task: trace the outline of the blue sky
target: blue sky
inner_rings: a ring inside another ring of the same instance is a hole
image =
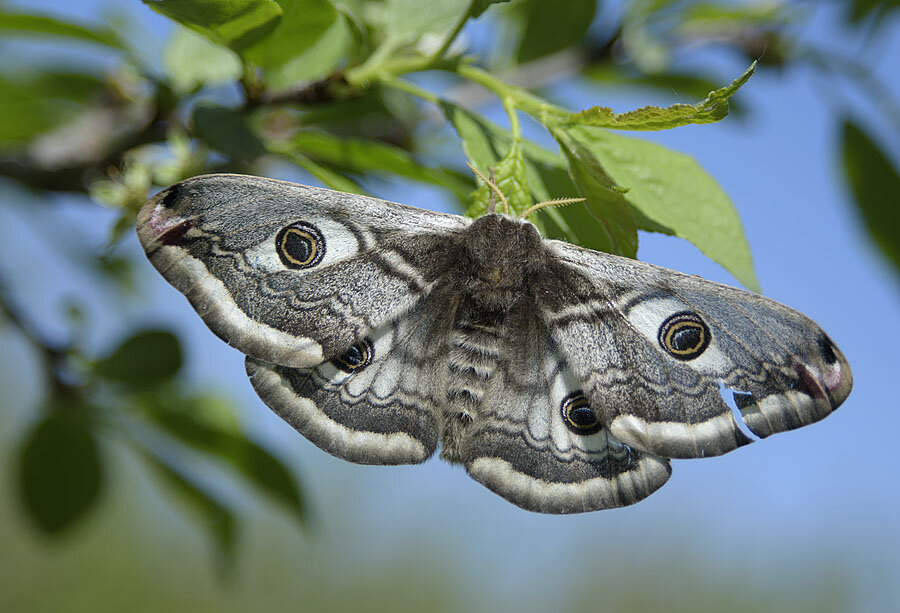
[[[674,462],[670,483],[642,503],[629,508],[568,517],[550,517],[523,512],[471,481],[462,470],[436,460],[419,467],[379,468],[350,465],[321,452],[269,412],[253,393],[244,375],[242,356],[212,336],[182,297],[147,264],[138,273],[142,299],[123,305],[106,305],[102,296],[84,295],[82,279],[50,259],[39,260],[47,272],[43,279],[12,279],[35,303],[35,314],[62,333],[58,307],[64,296],[79,295],[90,307],[91,319],[108,321],[98,342],[111,339],[137,321],[171,326],[183,335],[191,378],[228,394],[246,409],[246,423],[296,468],[325,519],[324,537],[339,554],[375,561],[389,557],[398,543],[415,543],[457,566],[468,590],[482,590],[490,599],[536,584],[533,605],[549,604],[572,577],[571,562],[581,571],[613,567],[658,570],[663,560],[693,560],[712,573],[735,573],[764,590],[773,568],[785,568],[785,577],[826,576],[831,564],[842,571],[863,610],[900,597],[900,588],[890,585],[900,573],[900,495],[896,439],[900,424],[895,378],[900,325],[897,278],[874,251],[847,199],[835,147],[835,108],[858,114],[865,106],[803,68],[779,73],[760,71],[739,93],[748,115],[711,126],[693,126],[645,136],[696,158],[721,184],[741,214],[764,293],[809,315],[825,329],[849,359],[855,379],[853,394],[836,413],[819,424],[764,440],[717,459]],[[690,245],[669,237],[641,234],[639,259],[732,284],[735,280]],[[565,82],[553,93],[575,109],[602,103],[620,111],[651,103],[664,104],[686,100]],[[900,22],[894,20],[873,47],[872,68],[900,96]],[[77,231],[100,244],[113,217],[109,212],[64,203],[62,214]],[[3,215],[0,252],[5,267],[18,252],[40,259],[26,239],[34,226]],[[825,10],[806,33],[807,39],[856,53],[860,48]],[[404,185],[384,187],[382,197],[428,208],[447,206],[433,191]],[[725,82],[746,68],[738,59],[699,52],[683,60],[714,66]],[[97,2],[78,2],[66,7],[66,13],[97,18]],[[162,29],[164,22],[138,3],[121,7]],[[885,138],[888,133],[876,118],[854,115]],[[132,236],[124,248],[136,254],[140,248]],[[27,4],[62,11],[49,1]],[[805,564],[815,571],[806,576],[796,568]],[[654,574],[648,581],[668,581]]]

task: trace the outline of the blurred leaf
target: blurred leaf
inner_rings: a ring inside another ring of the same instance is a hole
[[[552,130],[568,163],[570,176],[577,187],[580,196],[586,199],[584,206],[594,219],[593,225],[602,232],[595,232],[594,247],[604,252],[636,258],[638,240],[636,222],[621,189],[617,185],[594,155],[592,150],[576,139],[567,130]]]
[[[35,136],[52,128],[57,122],[51,111],[48,103],[25,88],[0,77],[0,147],[13,143],[25,143]]]
[[[629,190],[623,195],[627,202],[651,221],[694,244],[706,255],[723,266],[743,284],[754,291],[759,291],[759,285],[753,270],[752,258],[739,217],[729,198],[713,178],[690,157],[646,140],[624,136],[599,128],[579,127],[568,131],[589,149],[616,184]]]
[[[729,107],[728,100],[752,75],[756,67],[756,61],[749,68],[729,85],[710,92],[704,100],[696,104],[677,104],[666,107],[649,106],[620,114],[614,113],[611,108],[596,106],[570,115],[564,119],[575,124],[616,129],[641,130],[659,130],[694,124],[700,124],[716,122],[727,116]]]
[[[512,0],[472,0],[470,11],[470,16],[473,18],[479,18],[492,4],[500,4],[509,2]]]
[[[417,161],[413,155],[402,149],[382,142],[353,139],[343,139],[321,131],[303,130],[291,137],[291,144],[308,156],[358,173],[383,172],[419,181],[436,184],[451,190],[460,198],[468,194],[472,185],[461,181],[453,175],[440,169],[425,166]]]
[[[769,28],[786,25],[790,22],[790,9],[782,3],[774,2],[751,2],[736,4],[717,2],[695,2],[683,8],[680,16],[682,21],[679,30],[698,30],[704,32],[721,32],[727,30],[748,30],[752,28]]]
[[[284,505],[302,526],[307,521],[308,511],[295,478],[285,465],[260,445],[228,427],[224,427],[209,417],[212,412],[209,408],[210,404],[222,404],[220,399],[208,396],[166,397],[147,397],[146,415],[168,433],[188,445],[228,463],[254,487]]]
[[[300,107],[303,111],[298,114],[299,123],[304,126],[315,126],[320,127],[335,135],[358,139],[384,141],[403,147],[411,138],[410,130],[417,125],[419,115],[414,104],[404,95],[398,96],[396,91],[379,87],[374,87],[361,92],[360,96],[349,99],[332,101],[327,104],[310,104]],[[398,115],[399,108],[403,108],[402,114]]]
[[[230,571],[234,563],[237,529],[237,522],[233,512],[200,484],[191,479],[184,469],[153,450],[143,448],[144,456],[176,494],[179,500],[189,508],[197,517],[201,526],[207,530],[214,545],[219,569],[224,573]]]
[[[516,54],[518,63],[525,63],[554,53],[580,42],[588,30],[593,20],[597,5],[596,0],[567,0],[564,7],[555,2],[544,0],[528,0],[516,4],[517,12],[525,22],[524,30],[520,38]]]
[[[109,254],[95,259],[97,266],[101,273],[105,275],[117,283],[123,291],[133,291],[135,288],[135,262],[128,257]],[[125,217],[126,221],[123,225],[125,225],[129,228],[133,228],[134,224],[134,217],[129,215]]]
[[[64,21],[54,17],[43,15],[10,12],[0,9],[0,31],[4,31],[7,36],[19,35],[28,36],[46,36],[61,37],[99,44],[120,49],[124,48],[122,42],[113,30],[102,27],[95,27]]]
[[[866,132],[854,122],[844,119],[841,129],[841,150],[845,176],[858,210],[872,238],[897,271],[900,272],[900,207],[896,198],[900,191],[900,174],[889,158]]]
[[[221,106],[206,104],[200,104],[194,109],[193,118],[195,135],[211,147],[221,152],[239,159],[251,160],[265,153],[265,147],[251,127],[246,117],[238,111]]]
[[[420,0],[387,0],[386,32],[387,37],[399,43],[410,42],[429,32],[442,33],[448,30],[468,13],[471,0],[442,0],[425,4]]]
[[[92,75],[80,73],[69,73],[46,71],[25,80],[8,80],[0,76],[0,148],[6,144],[16,144],[27,143],[35,137],[50,130],[73,116],[83,108],[83,104],[102,90],[103,82]]]
[[[845,3],[849,5],[849,20],[852,22],[860,22],[870,17],[874,20],[874,25],[878,26],[885,21],[890,14],[900,9],[900,1],[896,0],[850,0],[852,1]]]
[[[18,492],[29,516],[43,532],[57,534],[67,529],[96,503],[104,484],[102,466],[97,442],[89,429],[84,414],[75,407],[66,406],[63,400],[57,400],[55,409],[40,421],[26,436],[21,453],[18,476]]]
[[[273,0],[142,0],[153,10],[207,36],[215,42],[229,47],[236,51],[240,52],[269,34],[276,26],[282,15],[282,8]]]
[[[318,38],[314,44],[301,53],[294,55],[292,59],[281,66],[276,70],[272,70],[267,73],[267,84],[273,89],[283,89],[305,81],[315,81],[324,78],[333,73],[340,63],[350,55],[353,50],[354,40],[351,34],[350,21],[340,14],[325,32]]]
[[[350,39],[344,20],[329,0],[279,0],[283,13],[282,17],[273,31],[244,52],[246,58],[263,68],[267,82],[271,87],[282,88],[291,85],[300,80],[322,76],[328,73],[342,54]],[[306,58],[305,54],[321,41],[327,44],[318,47],[317,52]],[[313,77],[310,68],[319,65]]]
[[[369,193],[355,181],[336,170],[331,168],[326,164],[320,164],[299,152],[291,145],[284,142],[270,142],[268,146],[269,151],[283,156],[301,167],[330,188],[339,191],[367,195]]]
[[[240,59],[232,50],[211,41],[207,38],[187,28],[176,28],[164,49],[162,61],[165,72],[176,91],[183,92],[190,92],[203,85],[214,85],[238,80],[242,76],[243,69]]]
[[[113,381],[133,385],[151,385],[176,375],[182,364],[182,354],[179,341],[171,332],[160,330],[147,330],[136,333],[127,339],[108,356],[96,362],[92,367],[97,376]]]

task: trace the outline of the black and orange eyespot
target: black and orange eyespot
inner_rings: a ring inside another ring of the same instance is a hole
[[[697,314],[687,311],[674,314],[664,321],[659,330],[659,343],[663,349],[676,359],[683,360],[691,360],[700,356],[707,348],[711,339],[710,329]]]
[[[304,269],[313,267],[321,261],[325,254],[325,240],[319,229],[312,224],[302,221],[298,221],[282,229],[277,235],[275,241],[276,251],[282,263],[287,267],[293,269]]]
[[[352,373],[360,371],[370,364],[373,358],[373,349],[369,339],[365,339],[354,345],[338,358],[332,360],[332,364],[341,371],[348,373]]]
[[[589,435],[598,432],[602,427],[599,417],[591,407],[587,399],[581,391],[577,391],[570,394],[564,398],[561,404],[561,413],[567,427],[572,431],[581,435]]]

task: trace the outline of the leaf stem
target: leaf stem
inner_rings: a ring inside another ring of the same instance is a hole
[[[441,103],[442,99],[435,94],[425,89],[420,87],[409,81],[394,77],[383,78],[382,83],[385,85],[405,92],[437,105]]]
[[[428,66],[432,66],[438,63],[443,57],[470,18],[471,16],[471,4],[469,10],[463,14],[455,25],[452,31],[450,31],[439,49],[431,55],[427,63]]]
[[[523,89],[503,81],[486,71],[475,66],[465,64],[461,64],[456,67],[457,74],[488,89],[506,103],[506,99],[515,107],[531,115],[546,125],[558,123],[561,118],[570,114],[570,113]]]
[[[366,60],[361,64],[347,71],[345,75],[348,83],[353,86],[360,87],[364,87],[369,84],[372,80],[379,79],[383,80],[389,76],[392,71],[388,70],[387,65],[389,64],[386,60],[391,57],[398,45],[394,38],[389,37],[384,40]],[[406,69],[404,72],[411,71]]]

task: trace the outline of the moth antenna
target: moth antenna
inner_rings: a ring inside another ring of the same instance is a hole
[[[490,176],[490,180],[486,182],[490,187],[491,190],[487,209],[487,213],[492,214],[496,212],[496,206],[497,200],[495,188],[495,171],[493,167],[489,167]]]
[[[496,198],[499,197],[500,201],[504,204],[505,214],[509,215],[511,210],[508,202],[502,192],[493,180],[494,176],[494,168],[490,169],[491,175],[491,179],[489,179],[468,161],[466,163],[470,170],[490,187],[491,191],[491,197],[489,201],[487,212],[490,213],[494,213],[496,209]]]
[[[560,199],[555,199],[538,203],[532,206],[519,215],[522,220],[541,209],[547,207],[563,206],[569,204],[586,201],[586,198],[558,198]]]

